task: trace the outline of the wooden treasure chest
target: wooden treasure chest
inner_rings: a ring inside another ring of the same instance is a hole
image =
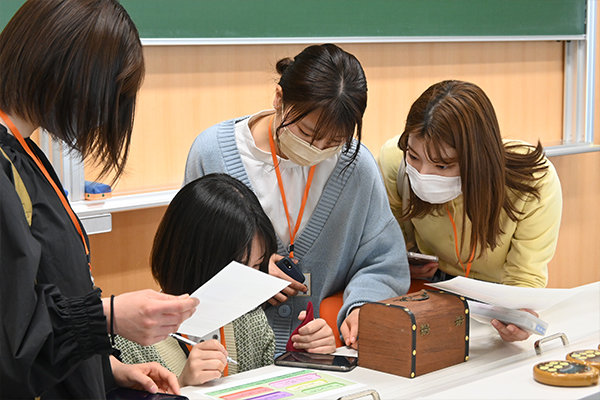
[[[447,292],[428,290],[422,290],[415,293],[363,305],[359,314],[359,357],[358,364],[363,367],[411,378],[468,360],[469,342],[469,309],[465,298]]]

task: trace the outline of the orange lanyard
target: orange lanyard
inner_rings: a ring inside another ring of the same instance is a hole
[[[226,348],[227,346],[226,340],[225,338],[224,327],[220,327],[219,329],[220,339],[221,344]],[[227,362],[223,371],[223,376],[228,376],[229,374],[228,368],[228,364]]]
[[[461,259],[458,244],[457,229],[455,223],[451,214],[447,206],[446,210],[450,219],[453,229],[454,235],[454,239],[456,254],[458,261],[462,268],[465,273],[465,277],[468,277],[470,272],[475,253],[475,247],[473,248],[467,264],[466,269]]]
[[[290,237],[289,253],[291,257],[294,257],[293,253],[295,236],[299,229],[311,184],[316,166],[310,168],[301,204],[294,230],[292,233],[291,220],[289,214],[285,192],[282,181],[281,173],[279,167],[276,154],[275,146],[272,133],[272,127],[274,116],[270,116],[268,129],[270,146],[271,153],[276,173],[279,188],[287,220]]]
[[[0,109],[0,116],[5,122],[15,137],[26,152],[36,164],[58,196],[63,206],[73,223],[80,237],[84,247],[89,267],[91,270],[90,254],[81,226],[70,206],[63,192],[58,187],[41,161],[30,148],[16,127],[5,113]]]

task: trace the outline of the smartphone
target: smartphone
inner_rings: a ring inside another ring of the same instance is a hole
[[[281,270],[293,279],[301,283],[304,283],[305,279],[304,275],[296,263],[292,259],[288,257],[284,257],[284,258],[280,260],[275,263],[279,268]]]
[[[304,368],[310,368],[342,372],[346,372],[354,369],[357,365],[358,357],[324,354],[317,354],[301,352],[287,352],[275,358],[274,365]]]
[[[423,265],[434,262],[439,262],[439,258],[438,257],[433,255],[429,255],[413,252],[407,252],[407,256],[408,258],[409,264],[415,266],[419,265]]]
[[[106,399],[109,400],[190,400],[186,397],[181,395],[170,394],[164,393],[151,393],[144,391],[126,388],[117,388],[106,393]]]

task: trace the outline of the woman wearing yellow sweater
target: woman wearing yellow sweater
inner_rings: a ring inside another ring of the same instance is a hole
[[[438,281],[460,276],[517,286],[544,287],[547,282],[547,265],[555,253],[561,216],[562,202],[560,183],[554,167],[545,156],[540,142],[535,147],[520,141],[502,140],[493,106],[481,88],[471,83],[458,81],[443,81],[430,86],[411,106],[403,134],[387,141],[381,149],[379,161],[391,207],[403,230],[408,249],[437,256],[440,262],[410,267],[412,277]],[[512,325],[506,326],[496,321],[492,322],[504,340],[521,340],[528,337],[527,333]]]

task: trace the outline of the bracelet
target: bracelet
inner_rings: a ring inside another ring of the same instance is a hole
[[[111,342],[112,346],[115,346],[114,322],[114,300],[115,296],[111,294],[110,303],[110,332]]]

